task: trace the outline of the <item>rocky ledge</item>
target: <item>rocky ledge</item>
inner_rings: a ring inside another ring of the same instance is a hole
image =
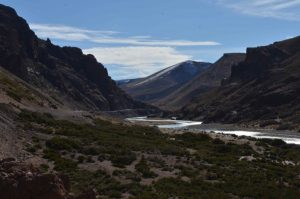
[[[94,193],[92,192],[76,197],[73,196],[70,192],[70,186],[68,178],[65,176],[60,175],[51,173],[42,173],[39,169],[35,168],[31,165],[29,165],[16,161],[12,158],[8,158],[0,161],[0,191],[2,199],[54,199],[92,199],[96,198]]]

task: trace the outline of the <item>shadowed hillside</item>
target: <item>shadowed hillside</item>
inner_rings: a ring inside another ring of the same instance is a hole
[[[225,78],[229,77],[231,73],[231,67],[237,64],[245,59],[245,54],[241,53],[228,53],[230,54],[225,54],[216,62],[207,68],[206,70],[199,74],[191,80],[184,84],[178,89],[173,92],[167,96],[157,101],[155,104],[160,107],[165,109],[178,110],[182,107],[189,103],[195,96],[201,95],[208,91],[221,85],[221,81]]]
[[[300,37],[290,39],[267,46],[247,49],[246,60],[233,67],[231,75],[229,79],[223,82],[222,86],[205,95],[200,95],[184,108],[182,110],[184,116],[190,118],[204,120],[207,122],[243,122],[260,121],[260,123],[277,123],[284,125],[280,128],[294,128],[300,124],[300,117],[299,113],[300,107],[299,103],[300,99]]]
[[[102,64],[98,63],[92,55],[84,55],[79,48],[69,47],[60,47],[52,44],[50,40],[45,41],[38,38],[30,29],[25,20],[18,16],[12,8],[0,4],[0,66],[6,69],[13,74],[35,87],[46,93],[55,97],[62,103],[72,108],[102,110],[112,110],[134,108],[142,108],[146,106],[141,103],[136,102],[132,99],[116,86],[115,82],[109,77],[107,71]]]

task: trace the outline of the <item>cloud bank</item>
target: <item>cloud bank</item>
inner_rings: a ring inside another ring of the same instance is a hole
[[[120,32],[108,30],[109,31],[96,30],[92,30],[63,25],[43,24],[31,23],[30,26],[39,37],[67,41],[92,42],[95,47],[83,50],[84,53],[89,54],[93,54],[99,62],[103,63],[108,69],[111,76],[116,79],[123,79],[139,77],[143,77],[151,74],[171,65],[193,58],[190,56],[177,50],[180,47],[211,46],[217,46],[221,44],[214,41],[202,41],[180,40],[162,40],[154,39],[150,36],[144,35],[139,35],[127,37],[122,37]]]
[[[274,18],[287,20],[300,21],[300,0],[216,0],[216,2],[220,5],[230,8],[238,12],[243,14],[255,16],[264,17]]]
[[[192,58],[191,56],[183,54],[171,47],[162,47],[140,46],[130,46],[126,47],[102,47],[96,48],[84,49],[83,52],[87,54],[92,54],[100,61],[108,66],[110,74],[114,77],[119,77],[116,79],[124,79],[138,77],[143,77],[151,74],[166,67]]]
[[[179,40],[158,40],[154,39],[149,36],[141,36],[121,37],[119,36],[121,33],[114,31],[100,31],[85,29],[74,27],[62,25],[42,24],[31,23],[30,26],[32,30],[34,30],[37,35],[43,38],[57,39],[61,40],[72,41],[87,41],[99,44],[112,44],[129,45],[152,46],[171,46],[175,47],[184,46],[212,46],[221,45],[217,42],[213,41],[201,41]]]

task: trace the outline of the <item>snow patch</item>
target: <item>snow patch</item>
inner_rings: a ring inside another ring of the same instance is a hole
[[[158,78],[162,78],[161,76],[165,74],[168,74],[168,72],[172,72],[171,71],[184,63],[186,62],[182,62],[177,64],[176,64],[165,69],[151,76],[145,80],[136,84],[136,86],[137,86],[153,81]]]

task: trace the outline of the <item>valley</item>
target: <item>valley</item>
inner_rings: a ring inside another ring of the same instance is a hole
[[[236,136],[242,136],[246,139],[249,138],[249,139],[253,138],[260,139],[279,139],[284,141],[289,144],[295,144],[300,145],[300,136],[299,132],[286,130],[278,130],[270,128],[253,127],[249,127],[226,124],[222,124],[214,123],[204,124],[201,122],[194,121],[176,120],[171,120],[160,118],[155,118],[155,119],[144,117],[137,117],[135,118],[127,118],[127,120],[136,124],[144,125],[153,126],[157,127],[163,131],[172,134],[181,134],[187,132],[198,133],[217,134],[217,137],[225,136],[226,140],[227,135]]]
[[[212,198],[245,197],[263,197],[294,198],[299,194],[297,188],[299,165],[299,145],[289,145],[280,140],[261,139],[206,133],[204,131],[196,133],[188,130],[174,133],[170,129],[162,130],[153,127],[141,126],[115,121],[113,122],[95,118],[92,123],[75,123],[71,121],[55,119],[52,115],[27,111],[23,111],[17,115],[16,122],[28,136],[25,148],[27,162],[40,167],[41,171],[62,173],[69,178],[72,193],[78,195],[89,193],[92,189],[96,197],[111,198],[167,198],[174,194],[183,198],[190,198],[207,197]],[[268,193],[269,189],[276,190]]]
[[[186,48],[188,44],[195,48],[214,47],[209,53],[222,49],[221,43],[209,41],[205,42],[196,42],[181,40],[162,41],[153,39],[149,36],[134,36],[126,38],[117,38],[118,31],[97,31],[66,26],[29,23],[11,7],[0,4],[0,199],[117,199],[256,199],[263,198],[296,199],[300,197],[300,37],[295,37],[263,46],[247,48],[246,53],[226,52],[214,62],[186,60],[155,71],[153,74],[115,81],[111,76],[117,69],[135,74],[150,66],[151,71],[163,59],[165,63],[172,63],[178,60],[193,57],[179,54],[185,52],[204,52],[193,49],[179,51],[174,48]],[[75,37],[75,43],[85,42],[84,49],[54,44],[62,38],[66,38],[66,42]],[[125,62],[118,66],[112,64],[112,52],[115,60]],[[158,56],[158,61],[147,63],[150,56]],[[142,56],[144,65],[137,66],[136,62]],[[56,38],[38,38],[41,31],[45,35]],[[140,50],[130,58],[131,49]],[[106,64],[100,63],[98,49]],[[92,42],[100,46],[88,50]],[[147,57],[142,53],[147,48]],[[125,46],[128,42],[135,47]],[[123,45],[116,47],[117,41]],[[94,55],[85,52],[95,51]],[[125,65],[128,60],[131,66]]]

